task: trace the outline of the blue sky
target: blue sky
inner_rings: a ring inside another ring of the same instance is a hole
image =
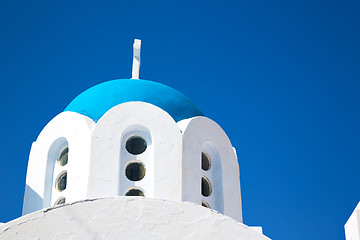
[[[219,1],[40,1],[1,0],[0,5],[0,106],[1,112],[0,165],[0,222],[6,222],[20,216],[21,212],[28,156],[31,145],[45,125],[66,107],[75,96],[92,86],[108,80],[131,77],[133,38],[142,38],[142,63],[140,77],[166,84],[184,93],[209,117],[221,125],[238,151],[241,178],[244,224],[262,226],[266,235],[276,240],[325,239],[345,239],[343,226],[360,199],[359,181],[360,151],[360,94],[360,1],[291,1],[287,0]]]

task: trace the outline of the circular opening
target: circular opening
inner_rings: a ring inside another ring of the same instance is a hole
[[[207,202],[203,201],[202,202],[202,206],[205,207],[210,208],[210,206]]]
[[[202,176],[201,187],[201,192],[203,196],[207,197],[211,195],[212,190],[211,185],[209,179],[204,176]]]
[[[66,148],[63,148],[58,156],[57,161],[57,163],[61,166],[65,166],[68,162],[68,147],[64,147]]]
[[[67,181],[67,173],[66,171],[61,173],[60,174],[57,178],[55,184],[55,188],[60,192],[66,189]]]
[[[142,153],[146,150],[147,146],[147,144],[145,140],[142,137],[138,136],[131,136],[126,142],[126,150],[130,153],[134,155],[137,155]]]
[[[62,197],[60,198],[56,201],[54,205],[56,206],[57,205],[65,204],[66,199],[64,198],[66,197]]]
[[[125,194],[125,196],[140,196],[144,197],[145,196],[142,190],[141,190],[137,188],[132,188],[128,190]]]
[[[210,157],[204,152],[203,151],[201,155],[202,165],[202,169],[206,171],[208,171],[211,167]]]
[[[125,172],[127,178],[132,181],[138,181],[144,178],[146,170],[145,167],[142,162],[137,161],[134,161],[130,162],[126,165]]]

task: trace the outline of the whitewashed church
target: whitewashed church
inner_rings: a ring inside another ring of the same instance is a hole
[[[154,82],[139,79],[140,59],[140,40],[135,40],[132,79],[122,79],[105,82],[88,89],[79,95],[59,114],[48,123],[32,145],[28,165],[23,207],[23,216],[0,226],[0,238],[5,240],[86,239],[229,239],[262,240],[269,239],[263,235],[260,227],[248,227],[242,223],[242,213],[238,162],[236,152],[226,134],[218,124],[205,116],[186,96],[170,87]]]
[[[0,226],[0,240],[7,240],[64,240],[74,239],[78,240],[161,239],[221,239],[266,240],[261,227],[248,227],[242,223],[242,215],[239,172],[239,168],[235,150],[226,134],[218,124],[205,116],[187,97],[173,88],[154,82],[139,79],[140,59],[140,40],[135,40],[132,79],[122,79],[105,82],[88,89],[75,98],[64,111],[52,119],[41,132],[32,146],[28,164],[23,209],[23,216]],[[346,240],[360,240],[360,203],[345,225]]]
[[[132,79],[124,79],[109,81],[95,86],[78,95],[66,108],[63,112],[52,119],[41,132],[32,146],[28,164],[23,209],[23,216],[0,226],[0,239],[15,240],[75,239],[79,240],[92,239],[116,240],[123,239],[227,239],[262,240],[270,239],[263,235],[261,227],[248,227],[242,223],[242,213],[238,162],[236,152],[226,134],[218,124],[205,116],[186,96],[170,87],[154,82],[139,79],[140,57],[140,40],[135,40]]]

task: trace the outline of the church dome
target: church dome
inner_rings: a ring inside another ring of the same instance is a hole
[[[155,82],[145,80],[129,79],[118,79],[99,84],[81,93],[68,105],[64,111],[72,111],[86,116],[92,119],[96,122],[110,109],[115,106],[122,103],[134,101],[146,102],[154,105],[164,110],[177,122],[181,120],[197,116],[203,116],[203,114],[190,99],[178,91],[168,86]]]

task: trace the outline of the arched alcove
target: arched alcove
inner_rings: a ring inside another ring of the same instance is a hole
[[[120,144],[121,146],[119,159],[120,163],[119,172],[119,195],[123,195],[128,192],[127,189],[133,187],[139,187],[146,190],[147,193],[151,196],[153,195],[154,183],[154,147],[152,137],[152,131],[157,131],[140,124],[133,124],[135,125],[130,125],[122,132]]]
[[[201,161],[202,170],[201,172],[202,176],[207,178],[210,184],[211,188],[211,194],[208,196],[202,196],[202,202],[204,201],[210,205],[214,209],[222,213],[224,212],[224,205],[223,196],[224,198],[223,189],[223,181],[222,162],[221,156],[214,142],[210,141],[203,142],[201,149],[201,157],[199,157],[199,161]],[[207,168],[207,166],[211,166]]]
[[[58,138],[52,143],[50,147],[47,155],[46,170],[45,180],[44,193],[43,207],[47,207],[51,206],[53,202],[54,202],[58,199],[58,195],[60,195],[56,192],[55,185],[55,181],[57,177],[58,174],[63,170],[64,166],[60,166],[58,163],[60,156],[64,150],[65,149],[70,146],[69,145],[67,140],[65,137],[62,137]]]

